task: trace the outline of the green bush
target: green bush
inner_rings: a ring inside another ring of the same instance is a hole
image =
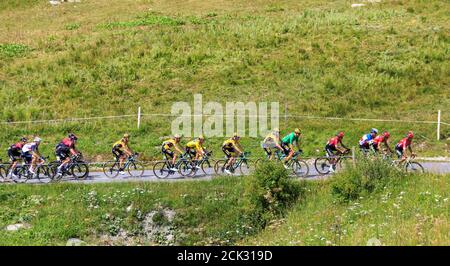
[[[357,199],[361,196],[370,194],[370,193],[378,191],[382,189],[390,182],[395,181],[404,176],[405,174],[394,167],[390,165],[389,161],[384,160],[376,157],[372,158],[362,158],[358,158],[358,162],[355,166],[350,164],[346,165],[345,170],[336,175],[332,180],[331,183],[332,194],[337,197],[339,201],[346,202]]]
[[[0,44],[0,54],[2,54],[8,57],[13,57],[20,56],[24,54],[30,50],[27,46],[19,44]]]
[[[256,210],[263,214],[270,216],[276,216],[282,214],[288,206],[294,202],[300,195],[302,186],[303,184],[290,179],[287,171],[281,164],[273,162],[268,162],[259,165],[250,179],[251,184],[249,187],[249,198],[254,205]]]

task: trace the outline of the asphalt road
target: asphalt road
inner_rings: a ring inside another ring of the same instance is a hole
[[[203,174],[200,170],[195,177],[184,177],[177,173],[170,175],[164,179],[159,179],[154,175],[152,170],[149,169],[145,170],[142,177],[132,177],[127,174],[118,176],[114,178],[109,178],[102,173],[104,172],[96,171],[90,172],[88,177],[83,180],[76,180],[70,177],[66,177],[61,180],[61,182],[78,183],[100,183],[123,182],[143,182],[141,181],[154,182],[160,181],[171,182],[185,180],[209,180],[216,176],[213,169],[211,168],[206,169],[207,174]],[[450,162],[421,162],[426,172],[441,174],[450,174]],[[326,179],[330,175],[319,175],[313,165],[309,164],[309,175],[303,179],[310,180]],[[50,179],[45,179],[41,181],[36,179],[31,179],[25,183],[32,183],[36,184],[41,183],[47,183]]]

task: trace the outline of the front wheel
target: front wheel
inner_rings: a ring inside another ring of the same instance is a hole
[[[88,176],[89,172],[89,169],[87,164],[83,162],[77,162],[72,166],[71,173],[75,178],[76,179],[84,179]]]
[[[42,183],[48,183],[52,181],[52,177],[49,166],[47,165],[41,165],[37,167],[36,171],[37,179]]]
[[[178,171],[181,175],[181,176],[185,177],[189,176],[193,173],[195,165],[194,163],[190,161],[185,160],[181,162],[180,163],[178,167]]]
[[[243,161],[239,164],[241,165],[239,167],[241,175],[246,175],[250,173],[250,169],[249,164],[247,161]]]
[[[7,178],[7,175],[8,173],[5,167],[4,166],[0,166],[0,178],[5,179]]]
[[[160,161],[162,162],[157,162],[153,167],[153,172],[155,176],[159,179],[164,179],[168,177],[170,173],[170,170],[168,164],[164,161]]]
[[[309,173],[309,167],[307,163],[305,161],[301,160],[295,160],[292,165],[292,169],[294,174],[299,177],[306,177]]]
[[[406,162],[405,168],[406,172],[411,173],[424,173],[425,171],[423,167],[420,163],[416,162],[408,162],[407,164]]]
[[[139,162],[132,162],[128,164],[127,170],[130,176],[135,177],[142,177],[144,173],[144,166]]]

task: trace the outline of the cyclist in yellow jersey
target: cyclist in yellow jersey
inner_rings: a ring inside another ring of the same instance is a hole
[[[178,147],[178,143],[180,143],[181,137],[181,136],[177,134],[172,138],[167,140],[162,143],[162,152],[166,159],[170,158],[171,160],[171,171],[177,171],[179,170],[174,167],[178,154],[179,155],[183,154],[183,151]]]
[[[266,136],[261,145],[270,160],[272,160],[274,156],[272,149],[275,148],[279,150],[282,150],[282,147],[280,145],[280,138],[279,134],[280,132],[278,128],[274,128],[273,131]]]
[[[203,146],[204,142],[204,138],[201,134],[198,138],[187,143],[185,147],[186,153],[189,155],[191,159],[194,158],[193,160],[198,160],[205,154],[205,150]]]
[[[120,174],[125,174],[123,170],[125,170],[123,168],[124,162],[128,156],[132,156],[133,152],[129,146],[129,139],[130,135],[128,134],[124,134],[122,139],[121,139],[113,144],[112,152],[116,159],[117,160],[119,160],[119,170]]]
[[[230,165],[232,165],[235,161],[236,156],[238,156],[243,153],[243,149],[239,141],[240,140],[240,136],[236,133],[234,133],[233,137],[225,141],[222,145],[222,151],[224,152],[228,159],[226,164],[224,165],[224,169],[223,169],[226,173],[231,174],[231,173],[228,169]]]

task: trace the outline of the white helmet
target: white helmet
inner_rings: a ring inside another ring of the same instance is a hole
[[[34,142],[40,142],[43,140],[41,138],[37,137],[35,137],[34,140]]]

